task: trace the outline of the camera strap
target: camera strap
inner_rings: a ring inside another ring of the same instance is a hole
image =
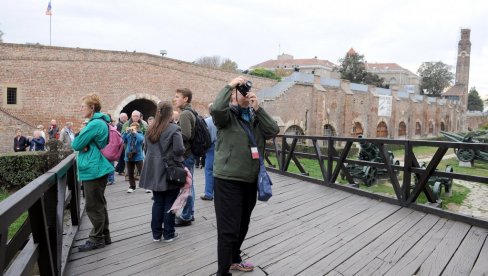
[[[255,139],[250,127],[248,123],[243,121],[242,119],[238,118],[238,121],[241,126],[248,136],[249,140],[251,144],[251,155],[252,159],[259,159],[261,165],[264,165],[263,161],[259,152],[258,146]]]

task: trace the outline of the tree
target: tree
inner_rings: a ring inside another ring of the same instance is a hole
[[[340,67],[335,68],[341,75],[341,79],[349,80],[350,82],[377,86],[378,87],[383,87],[388,88],[384,84],[384,79],[379,77],[377,74],[371,73],[366,71],[366,63],[364,60],[364,56],[357,53],[352,49],[350,49],[344,58],[339,59]]]
[[[262,68],[257,68],[252,70],[248,73],[251,75],[263,77],[273,79],[280,81],[281,81],[281,77],[275,74],[275,72]]]
[[[238,68],[238,67],[237,63],[227,58],[226,57],[220,66],[220,69],[228,71],[236,72]]]
[[[198,64],[208,68],[225,70],[229,71],[236,72],[238,67],[237,63],[233,61],[228,58],[220,58],[222,57],[215,55],[217,56],[210,56],[202,57],[198,59],[193,63]]]
[[[479,95],[475,87],[472,87],[469,92],[468,96],[468,100],[467,109],[470,111],[483,111],[484,105],[483,106],[483,101]]]
[[[450,70],[452,67],[440,61],[438,62],[423,62],[419,68],[418,73],[420,77],[420,88],[421,94],[425,94],[429,96],[439,97],[445,88],[449,86],[454,78],[454,74]]]

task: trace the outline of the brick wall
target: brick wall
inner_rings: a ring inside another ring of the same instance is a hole
[[[189,87],[194,93],[192,104],[202,114],[208,113],[206,107],[214,98],[220,89],[238,74],[234,73],[206,68],[190,63],[148,54],[139,53],[0,43],[0,123],[1,127],[0,142],[3,146],[0,152],[10,151],[15,128],[19,126],[31,134],[34,126],[38,124],[48,125],[51,119],[56,119],[61,127],[67,121],[74,121],[74,129],[78,128],[83,120],[79,112],[80,98],[91,92],[97,92],[102,98],[102,110],[116,115],[128,104],[137,99],[145,99],[155,103],[160,100],[171,100],[177,87]],[[338,136],[353,136],[351,132],[355,122],[360,122],[366,137],[376,137],[376,130],[379,123],[384,121],[388,128],[388,137],[397,139],[399,123],[403,121],[407,126],[407,138],[419,138],[428,136],[428,126],[431,121],[434,125],[434,136],[438,133],[442,121],[450,131],[458,131],[462,121],[458,106],[448,101],[444,104],[430,103],[425,100],[402,99],[397,97],[394,90],[392,116],[378,117],[378,97],[373,93],[374,89],[370,88],[368,92],[351,91],[348,81],[342,81],[341,87],[323,87],[317,84],[296,84],[280,96],[272,100],[263,101],[262,105],[279,123],[282,133],[292,126],[298,126],[308,135],[324,135],[324,125],[330,124]],[[18,106],[6,105],[6,87],[18,87]],[[246,76],[253,80],[255,91],[275,85],[277,81],[256,77]],[[418,136],[414,135],[416,121],[422,124],[422,133]]]

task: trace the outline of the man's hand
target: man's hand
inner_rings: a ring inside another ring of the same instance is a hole
[[[238,77],[234,79],[228,84],[228,85],[233,88],[246,82],[246,81],[247,80],[242,77]]]
[[[253,92],[248,92],[248,94],[246,96],[249,100],[252,108],[256,111],[259,109],[259,101],[255,93]]]

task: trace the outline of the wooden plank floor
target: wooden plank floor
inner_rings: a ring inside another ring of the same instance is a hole
[[[253,214],[249,232],[243,246],[244,258],[258,266],[252,273],[234,273],[234,275],[439,275],[488,275],[488,230],[449,220],[322,186],[271,173],[274,184],[274,195],[268,203],[258,202]],[[146,194],[141,188],[132,194],[125,193],[129,183],[117,175],[116,184],[107,188],[106,194],[108,202],[110,222],[113,243],[105,248],[85,253],[77,252],[77,247],[86,241],[91,225],[85,213],[68,262],[67,275],[213,275],[216,270],[216,228],[213,202],[203,201],[199,198],[204,186],[203,170],[195,169],[195,185],[197,193],[195,223],[191,227],[176,228],[181,237],[171,244],[153,242],[150,227],[152,199],[150,194]]]

